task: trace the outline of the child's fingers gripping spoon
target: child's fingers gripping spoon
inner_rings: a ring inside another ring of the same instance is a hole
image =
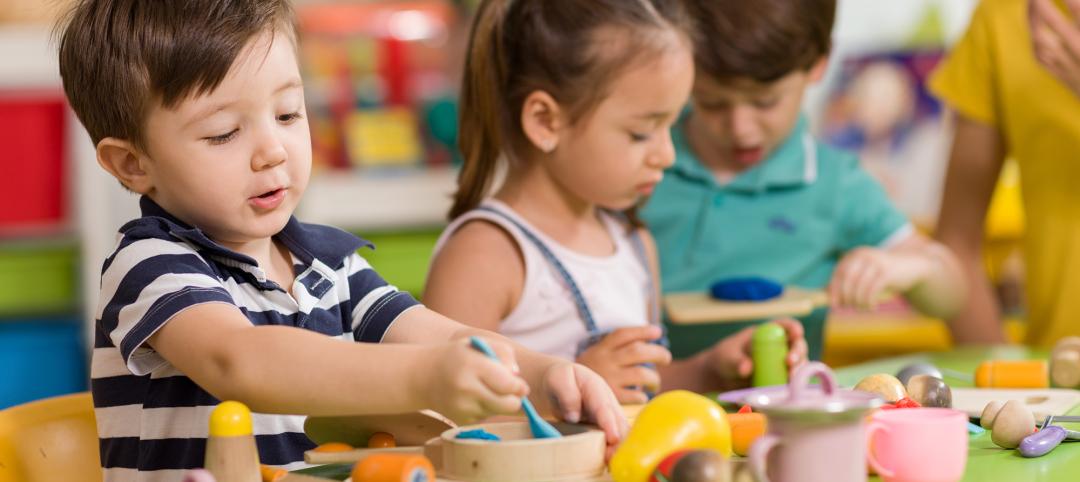
[[[558,438],[562,436],[554,427],[539,415],[526,396],[522,400],[522,408],[528,419],[533,434],[535,438]],[[488,344],[483,339],[474,336],[469,338],[471,346],[491,359],[498,361],[498,357]]]

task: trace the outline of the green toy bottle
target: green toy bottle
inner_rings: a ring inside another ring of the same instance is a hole
[[[753,333],[751,346],[753,363],[752,385],[755,387],[786,384],[788,380],[788,369],[786,360],[788,353],[788,344],[785,331],[780,325],[771,322],[759,325]]]

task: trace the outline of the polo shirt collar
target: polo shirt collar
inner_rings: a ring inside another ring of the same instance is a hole
[[[727,184],[720,187],[711,171],[703,165],[694,152],[684,133],[687,116],[674,128],[672,134],[676,152],[687,153],[692,155],[677,156],[673,168],[677,173],[689,178],[708,183],[718,188],[750,192],[758,192],[771,188],[795,187],[815,182],[817,175],[817,145],[810,132],[805,114],[800,116],[795,127],[783,143],[770,154],[768,158],[752,168],[738,175]]]
[[[333,228],[302,223],[297,220],[295,216],[291,216],[285,227],[273,237],[280,241],[300,260],[310,266],[317,260],[328,266],[336,266],[361,247],[373,247],[372,243],[346,232]],[[194,227],[175,217],[147,196],[141,196],[140,206],[143,217],[159,218],[165,221],[170,234],[196,245],[211,255],[257,267],[257,262],[252,258],[222,246],[209,238],[198,228]]]

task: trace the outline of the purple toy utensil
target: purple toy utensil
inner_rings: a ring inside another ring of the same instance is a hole
[[[1020,443],[1018,449],[1021,455],[1028,458],[1040,457],[1048,453],[1056,447],[1066,438],[1067,434],[1066,430],[1059,426],[1051,425],[1042,429],[1035,433],[1024,438]]]

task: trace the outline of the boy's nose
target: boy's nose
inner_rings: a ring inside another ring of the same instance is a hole
[[[283,144],[275,136],[265,136],[259,144],[257,149],[252,158],[252,169],[257,171],[276,166],[286,161],[288,156]]]
[[[753,108],[749,106],[737,106],[732,109],[730,116],[729,123],[730,135],[737,143],[758,137],[757,136],[757,125],[754,116]]]

